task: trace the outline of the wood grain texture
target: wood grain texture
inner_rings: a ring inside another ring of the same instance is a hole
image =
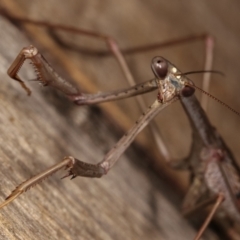
[[[64,77],[69,77],[75,80],[80,79],[80,86],[89,91],[109,90],[127,86],[119,68],[112,58],[101,58],[64,50],[64,55],[59,55],[57,43],[52,46],[47,41],[46,33],[39,29],[20,31],[3,18],[0,19],[4,33],[1,37],[1,106],[1,164],[1,196],[5,196],[20,182],[60,160],[66,155],[72,155],[89,162],[98,162],[122,134],[122,130],[114,130],[113,121],[123,129],[127,129],[138,117],[140,112],[134,100],[122,100],[117,106],[104,104],[100,108],[74,107],[62,97],[47,89],[40,90],[36,84],[29,85],[34,89],[32,98],[28,98],[17,83],[10,81],[6,75],[6,69],[21,48],[33,42]],[[168,201],[176,198],[169,192],[167,183],[161,183],[144,164],[145,159],[158,156],[148,132],[138,141],[150,150],[148,155],[135,146],[128,151],[109,174],[100,180],[79,178],[73,181],[59,181],[61,174],[53,177],[21,197],[0,213],[1,223],[0,235],[2,239],[41,239],[174,239],[193,239],[193,232]],[[239,35],[237,21],[238,15],[237,11],[238,1],[232,1],[226,14],[227,1],[216,2],[200,1],[178,1],[175,5],[162,1],[122,1],[117,4],[111,1],[104,1],[92,3],[85,1],[42,1],[38,3],[30,1],[1,1],[17,14],[22,14],[31,18],[94,30],[113,36],[119,43],[122,48],[158,42],[197,33],[210,32],[216,39],[216,47],[214,68],[223,71],[227,77],[225,81],[215,75],[211,88],[211,93],[238,110],[239,74],[237,66],[239,55],[238,45]],[[126,57],[136,79],[140,82],[152,78],[150,63],[153,56],[161,55],[170,60],[185,71],[202,69],[204,56],[204,43],[197,42],[169,49],[155,51]],[[175,104],[157,118],[164,136],[175,157],[182,157],[187,154],[190,138],[189,124],[179,104]],[[239,118],[216,103],[210,102],[209,116],[234,151],[236,156],[240,156],[236,134]],[[160,161],[158,168],[162,167],[164,173],[178,183],[179,188],[186,188],[186,176],[170,171]],[[105,48],[104,44],[94,42],[71,35],[60,35],[70,43]],[[199,86],[201,77],[197,76],[193,78]],[[27,79],[33,76],[27,71],[23,71]],[[146,100],[150,103],[157,96],[153,95]],[[177,200],[177,209],[181,207]],[[88,86],[89,80],[94,81]],[[77,68],[71,69],[74,64]]]

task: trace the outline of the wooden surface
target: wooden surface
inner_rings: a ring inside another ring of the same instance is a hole
[[[113,59],[95,57],[70,51],[59,52],[57,45],[51,46],[40,29],[21,31],[1,17],[1,28],[2,34],[0,43],[1,75],[1,143],[1,171],[0,182],[2,199],[20,182],[60,160],[64,155],[72,155],[89,162],[98,162],[124,132],[138,117],[140,112],[134,100],[124,100],[119,103],[120,111],[113,105],[102,104],[100,108],[75,107],[53,91],[39,87],[33,83],[28,82],[33,90],[33,96],[28,98],[18,84],[10,80],[6,75],[7,68],[21,48],[31,43],[37,46],[63,76],[80,81],[80,85],[88,91],[108,90],[128,86]],[[141,141],[149,151],[148,155],[136,146],[127,151],[113,170],[103,179],[90,179],[78,178],[73,181],[59,179],[63,174],[58,174],[24,195],[0,212],[1,227],[0,232],[1,239],[46,239],[192,239],[194,233],[179,215],[180,201],[173,201],[178,197],[171,193],[166,182],[162,183],[146,166],[146,162],[157,156],[158,152],[152,149],[153,144],[147,130]],[[164,1],[148,1],[144,2],[134,1],[122,1],[118,4],[108,1],[89,3],[85,1],[42,1],[38,4],[26,1],[1,1],[14,13],[36,19],[94,30],[113,36],[119,42],[121,47],[137,46],[171,39],[196,33],[209,32],[216,38],[216,44],[214,68],[223,71],[227,77],[223,79],[218,76],[214,77],[210,92],[234,108],[239,110],[239,76],[238,65],[239,53],[238,46],[239,34],[237,22],[239,5],[238,1],[232,1],[231,5],[226,1],[217,2],[201,1],[181,1],[172,5]],[[170,49],[154,51],[127,57],[128,62],[136,78],[140,81],[152,78],[150,63],[153,56],[161,55],[169,59],[184,71],[203,69],[204,45],[201,41]],[[157,118],[164,136],[175,157],[183,157],[188,153],[190,129],[185,116],[179,104],[174,104]],[[211,102],[209,108],[209,116],[233,150],[236,156],[240,156],[236,131],[240,122],[239,118],[215,102]],[[186,175],[178,175],[172,180],[179,183],[179,188],[186,188]],[[77,41],[82,46],[88,45],[89,40],[71,36],[67,40],[71,42]],[[164,166],[163,173],[172,179],[175,172],[171,171],[160,161],[158,166]],[[22,75],[29,79],[34,76],[25,69]],[[195,83],[200,85],[201,76],[194,76]],[[157,96],[153,95],[147,100],[149,104]],[[122,125],[120,130],[114,128],[113,123],[117,126]],[[100,43],[97,48],[106,48]],[[178,204],[174,208],[172,202]],[[88,81],[94,81],[89,86]],[[91,46],[97,44],[90,42]]]

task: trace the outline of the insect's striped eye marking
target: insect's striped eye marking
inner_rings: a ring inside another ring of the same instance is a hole
[[[160,57],[154,57],[152,61],[151,67],[153,72],[154,72],[156,78],[161,79],[163,79],[167,76],[168,72],[168,63],[164,58]]]

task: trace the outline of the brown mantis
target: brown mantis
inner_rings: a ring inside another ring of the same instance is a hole
[[[32,63],[37,71],[38,80],[45,85],[48,85],[61,90],[75,102],[80,105],[119,99],[144,93],[158,89],[159,92],[156,100],[140,118],[128,133],[120,139],[118,143],[109,152],[99,164],[89,164],[72,157],[67,157],[61,162],[18,186],[0,207],[5,206],[19,195],[43,179],[64,167],[69,170],[66,176],[70,176],[73,178],[77,176],[92,177],[101,177],[109,171],[121,155],[134,139],[134,138],[158,113],[178,98],[180,98],[189,115],[191,114],[192,124],[198,130],[202,143],[196,140],[199,136],[195,135],[191,153],[189,159],[185,162],[189,168],[196,167],[196,171],[192,189],[200,182],[205,183],[217,200],[213,209],[196,239],[199,239],[202,233],[215,212],[220,203],[224,200],[223,206],[231,217],[239,220],[237,197],[239,193],[239,181],[236,170],[232,165],[231,155],[223,142],[209,123],[204,113],[193,95],[195,87],[191,81],[187,78],[173,65],[162,57],[157,57],[153,59],[152,66],[156,79],[135,86],[128,89],[106,93],[94,94],[79,94],[77,89],[61,78],[54,73],[52,68],[32,45],[22,50],[8,71],[9,75],[16,80],[21,81],[17,74],[19,68],[26,59],[31,59]],[[184,203],[184,207],[192,207],[199,199],[202,195],[202,191],[196,192],[190,191]],[[189,202],[189,195],[195,195],[195,202],[191,197],[191,202]],[[232,187],[233,180],[236,186]],[[233,179],[228,180],[234,175]],[[193,110],[198,109],[199,111]]]
[[[154,87],[154,85],[152,86],[153,85],[148,86],[147,84],[147,87],[151,87],[148,89],[152,88],[153,89],[157,88],[156,84]],[[66,88],[64,88],[64,92],[65,90],[68,91],[68,89]],[[178,76],[180,76],[179,74]],[[153,83],[154,83],[154,82],[153,81]],[[79,102],[79,99],[78,100]],[[59,167],[60,167],[60,166],[59,165]]]

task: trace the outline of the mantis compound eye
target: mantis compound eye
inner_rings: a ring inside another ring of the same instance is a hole
[[[164,79],[166,76],[168,72],[168,63],[164,58],[160,57],[155,57],[154,59],[153,57],[151,68],[152,66],[152,71],[153,71],[156,77],[156,78],[160,79]]]
[[[235,195],[238,200],[240,199],[240,192],[237,192]]]
[[[182,92],[182,96],[187,97],[189,97],[193,95],[195,91],[196,90],[192,87],[188,85],[187,85],[182,89],[181,94]]]

